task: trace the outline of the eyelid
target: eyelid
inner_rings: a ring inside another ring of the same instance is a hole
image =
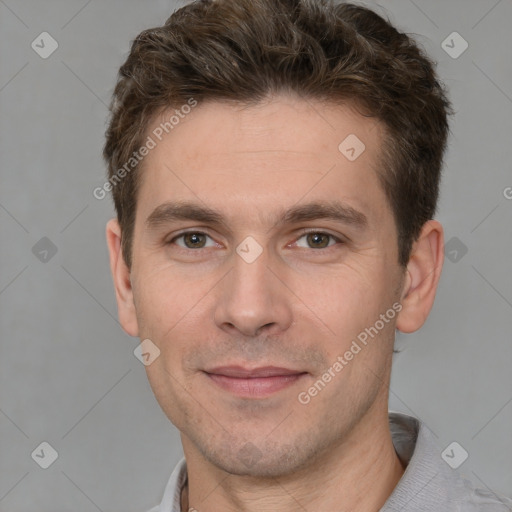
[[[316,228],[312,227],[314,228],[302,228],[299,232],[301,236],[311,233],[325,234],[342,241],[341,235],[338,235],[331,232],[330,231],[323,228]]]

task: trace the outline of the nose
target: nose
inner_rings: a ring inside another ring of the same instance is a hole
[[[255,261],[249,262],[235,253],[233,267],[222,280],[217,287],[217,298],[214,316],[215,322],[218,327],[232,334],[241,333],[246,336],[251,337],[260,335],[264,332],[269,335],[285,331],[292,322],[291,300],[294,296],[285,284],[286,276],[280,275],[276,265],[269,265],[268,253],[264,250]]]

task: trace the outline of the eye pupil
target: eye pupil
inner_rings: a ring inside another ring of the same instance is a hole
[[[188,233],[184,235],[184,240],[186,245],[189,246],[188,241],[192,242],[191,243],[191,247],[202,247],[204,243],[204,236],[198,233]],[[201,237],[203,237],[203,240],[201,240]]]
[[[319,233],[310,233],[312,234],[308,234],[308,243],[312,243],[313,246],[317,248],[319,247],[322,248],[327,247],[328,243],[329,236],[325,234]],[[322,239],[327,243],[322,243]]]

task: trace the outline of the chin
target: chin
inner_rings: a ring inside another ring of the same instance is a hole
[[[249,441],[245,442],[236,442],[230,441],[219,447],[209,446],[201,450],[202,456],[215,466],[228,473],[239,476],[249,476],[259,478],[276,478],[295,473],[309,464],[313,458],[311,454],[300,450],[301,443],[288,444],[264,443],[258,445]]]

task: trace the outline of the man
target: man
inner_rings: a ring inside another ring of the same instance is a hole
[[[510,501],[473,488],[442,460],[427,428],[414,418],[388,412],[388,395],[395,331],[414,332],[422,326],[431,310],[443,263],[443,228],[434,218],[451,108],[431,63],[410,38],[367,8],[318,0],[207,0],[190,3],[174,13],[164,26],[144,31],[135,39],[116,86],[104,153],[117,214],[107,227],[107,238],[121,324],[127,333],[141,338],[148,378],[160,406],[180,432],[185,456],[171,476],[161,503],[151,512],[210,511],[510,511]]]

